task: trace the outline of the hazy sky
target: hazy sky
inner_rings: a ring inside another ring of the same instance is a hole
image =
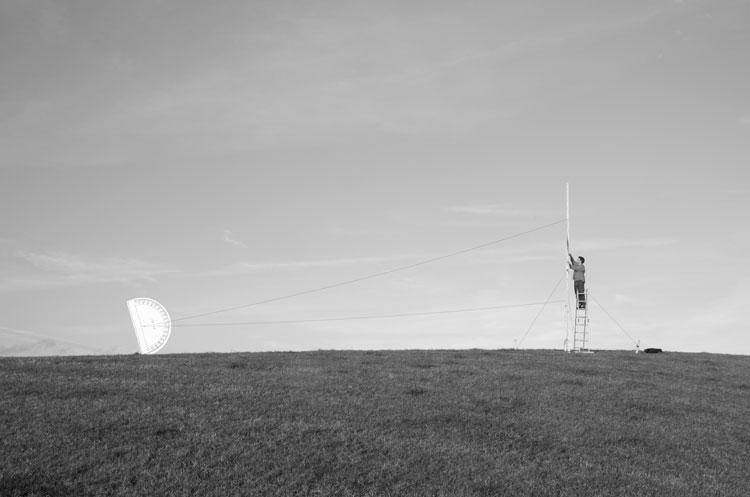
[[[0,355],[131,353],[138,349],[125,301],[148,296],[164,304],[174,319],[280,297],[388,271],[529,231],[565,219],[565,183],[570,182],[572,250],[586,257],[588,287],[601,306],[590,305],[592,348],[660,347],[669,350],[750,354],[750,37],[750,1],[384,1],[145,1],[3,0],[0,13]],[[561,348],[565,337],[564,303],[565,222],[477,250],[329,290],[175,323],[207,326],[175,326],[163,352],[415,348]],[[537,303],[556,301],[542,306],[366,320],[227,326],[218,323],[303,320],[413,313]]]

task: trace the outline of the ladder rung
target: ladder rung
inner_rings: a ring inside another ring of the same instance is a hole
[[[577,298],[576,301],[572,349],[576,352],[590,352],[589,348],[588,329],[589,319],[587,315],[588,306],[587,291],[582,293],[574,292]],[[583,307],[579,307],[582,303]]]

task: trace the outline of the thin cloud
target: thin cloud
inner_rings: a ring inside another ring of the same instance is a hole
[[[627,305],[636,302],[636,298],[631,295],[616,293],[614,297],[615,303],[619,305]]]
[[[571,248],[575,247],[577,251],[600,251],[627,248],[661,248],[675,244],[679,240],[669,237],[651,237],[653,238],[631,239],[611,239],[585,240],[578,242],[574,242]]]
[[[216,276],[239,275],[245,274],[279,270],[301,270],[334,267],[374,264],[412,259],[423,257],[425,255],[395,255],[390,256],[356,257],[348,258],[313,260],[279,261],[251,262],[243,262],[230,265],[216,270],[200,273],[199,276]]]
[[[225,267],[195,274],[204,277],[227,276],[276,271],[289,271],[388,263],[409,260],[416,262],[421,259],[438,258],[439,254],[405,254],[400,255],[344,258],[332,259],[252,262],[240,262]],[[507,248],[503,247],[483,249],[475,253],[467,254],[457,260],[462,263],[475,264],[485,264],[533,262],[551,261],[563,258],[563,242],[557,243],[545,242],[520,247]],[[624,248],[662,248],[678,242],[675,238],[662,238],[626,239],[606,239],[585,241],[576,245],[575,252],[582,251],[590,252],[612,250]]]
[[[734,327],[738,329],[746,328],[748,321],[750,321],[750,308],[747,304],[750,299],[750,277],[746,277],[733,287],[721,292],[716,292],[708,298],[707,305],[696,311],[691,318],[691,323],[709,327],[718,326]]]
[[[504,217],[533,217],[543,215],[549,215],[550,211],[544,211],[525,208],[510,207],[494,204],[472,204],[468,205],[451,206],[445,210],[452,213],[479,216]]]
[[[156,275],[179,272],[174,268],[141,260],[116,257],[107,257],[96,259],[80,255],[57,251],[37,252],[18,250],[13,254],[17,259],[26,263],[16,268],[16,274],[5,279],[0,285],[0,291],[52,287],[64,287],[103,283],[125,283],[137,281],[156,281]],[[29,265],[33,266],[34,272],[29,272]]]
[[[10,340],[6,339],[4,344],[0,347],[0,356],[47,355],[66,355],[86,353],[102,353],[102,350],[79,343],[32,331],[4,326],[0,326],[0,335],[7,335],[19,337],[14,343],[9,343]]]
[[[552,261],[565,258],[562,250],[564,246],[564,240],[558,243],[545,242],[528,245],[521,247],[500,247],[493,249],[487,249],[467,257],[467,261],[473,263],[510,263],[533,262]],[[613,250],[638,248],[643,249],[658,249],[678,243],[677,239],[665,237],[657,237],[655,238],[631,239],[610,239],[586,240],[579,242],[575,242],[571,249],[574,254]]]
[[[746,126],[750,127],[750,114],[748,115],[746,115],[740,118],[740,122],[739,120],[741,126]]]
[[[249,248],[246,244],[240,241],[236,238],[234,234],[231,230],[225,229],[222,235],[222,241],[234,247],[239,248]]]

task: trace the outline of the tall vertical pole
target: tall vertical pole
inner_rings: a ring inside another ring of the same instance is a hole
[[[570,214],[569,191],[569,185],[570,184],[566,183],[566,250],[567,248],[566,257],[569,252],[570,230]],[[566,266],[567,268],[567,263]]]
[[[569,302],[570,290],[570,273],[569,275],[570,267],[568,264],[568,259],[570,251],[570,214],[569,191],[569,185],[566,181],[566,249],[565,258],[566,276],[565,317],[565,327],[566,331],[565,348],[566,353],[570,351],[569,338],[570,308]]]

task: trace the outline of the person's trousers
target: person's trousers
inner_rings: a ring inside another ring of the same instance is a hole
[[[578,307],[585,307],[586,302],[585,301],[585,281],[574,280],[574,290],[576,294],[577,298]]]

